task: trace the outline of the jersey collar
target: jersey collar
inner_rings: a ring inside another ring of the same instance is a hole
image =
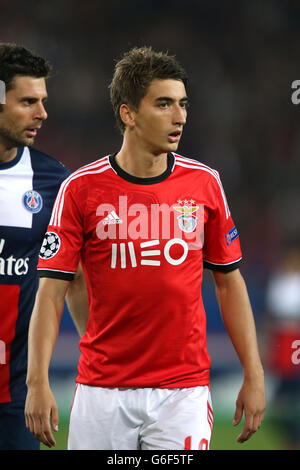
[[[166,156],[168,157],[167,164],[167,169],[163,173],[159,175],[154,177],[144,178],[134,176],[124,171],[117,163],[115,158],[117,153],[109,156],[110,165],[119,176],[129,182],[136,184],[145,185],[149,185],[158,183],[164,180],[170,175],[173,170],[175,161],[174,154],[170,153]]]
[[[23,154],[24,148],[26,147],[19,147],[17,151],[17,153],[16,157],[8,162],[2,163],[0,163],[0,171],[3,170],[10,168],[18,164]]]

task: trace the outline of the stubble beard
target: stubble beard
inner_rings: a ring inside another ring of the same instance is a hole
[[[20,131],[15,131],[11,129],[3,127],[0,127],[0,136],[1,140],[5,142],[8,148],[18,147],[29,146],[33,145],[34,141],[34,137],[28,137],[22,136]]]

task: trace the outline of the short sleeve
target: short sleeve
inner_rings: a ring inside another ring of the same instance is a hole
[[[208,214],[204,229],[203,264],[205,268],[218,271],[229,272],[239,267],[242,257],[238,230],[232,218],[227,201],[227,199],[218,172],[214,171],[214,176],[211,180],[210,184],[209,193],[210,202],[207,209]]]
[[[83,232],[82,213],[78,201],[81,198],[75,198],[76,192],[74,186],[70,177],[62,183],[55,202],[49,224],[40,250],[38,266],[37,268],[39,277],[48,277],[69,280],[73,279],[79,263],[83,240]]]

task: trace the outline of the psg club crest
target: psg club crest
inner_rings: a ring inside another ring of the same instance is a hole
[[[174,205],[173,207],[176,211],[182,213],[177,218],[180,229],[185,232],[189,233],[193,232],[197,225],[197,217],[192,214],[200,208],[196,205],[195,201],[191,199],[191,200],[177,200],[178,205]]]
[[[26,209],[33,213],[39,213],[43,206],[43,201],[42,197],[38,192],[33,190],[28,190],[23,196],[23,202]]]
[[[55,256],[58,252],[60,248],[60,244],[61,244],[59,236],[54,232],[47,232],[45,235],[40,251],[40,255],[39,255],[41,259],[47,260]]]

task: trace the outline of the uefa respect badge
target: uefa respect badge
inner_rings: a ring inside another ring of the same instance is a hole
[[[5,82],[1,80],[0,81],[0,104],[5,104],[6,102],[6,89]]]

